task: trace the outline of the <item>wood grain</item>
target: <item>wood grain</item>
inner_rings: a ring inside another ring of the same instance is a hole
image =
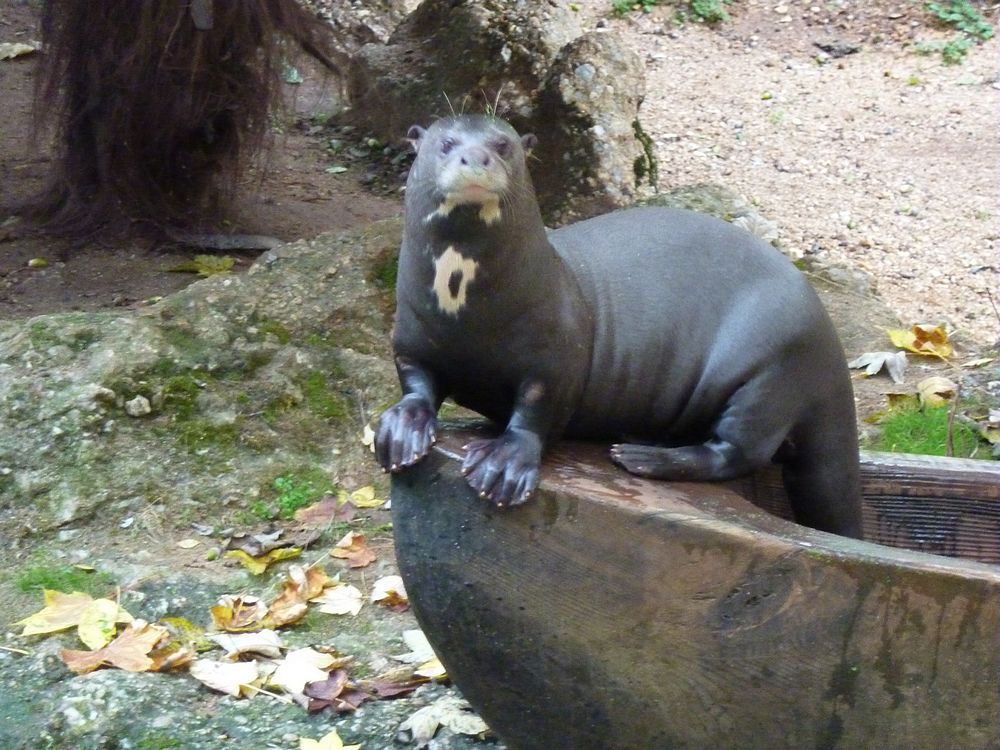
[[[393,512],[399,562],[418,619],[460,689],[512,749],[595,748],[1000,748],[1000,567],[835,536],[797,526],[748,502],[739,492],[758,500],[776,478],[770,473],[728,487],[643,481],[610,467],[600,446],[564,444],[547,459],[540,493],[525,507],[497,513],[475,496],[458,473],[459,447],[468,435],[449,433],[429,460],[393,479]],[[903,459],[874,455],[865,458],[866,533],[875,539],[995,559],[1000,540],[996,533],[999,475],[990,464]]]

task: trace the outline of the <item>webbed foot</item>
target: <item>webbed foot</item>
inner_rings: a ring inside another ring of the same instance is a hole
[[[410,394],[382,414],[375,442],[377,460],[385,471],[396,472],[414,464],[427,455],[431,447],[436,441],[436,416],[433,407],[422,397]]]
[[[542,445],[539,437],[533,433],[522,429],[508,430],[498,438],[476,440],[465,446],[467,453],[462,466],[462,472],[471,486],[483,497],[498,507],[523,504],[538,485]]]

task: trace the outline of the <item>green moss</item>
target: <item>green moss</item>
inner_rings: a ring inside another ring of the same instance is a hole
[[[182,741],[166,734],[155,733],[145,735],[138,740],[135,746],[137,750],[181,750],[184,746]]]
[[[235,423],[215,424],[205,419],[177,419],[173,425],[173,431],[179,444],[188,450],[192,452],[207,448],[219,449],[230,448],[237,442],[240,433],[239,420]]]
[[[163,394],[164,408],[174,411],[182,419],[189,419],[195,413],[197,396],[203,388],[191,373],[180,375],[169,378],[163,386]]]
[[[398,251],[393,250],[380,256],[374,265],[373,272],[373,277],[376,282],[388,289],[394,290],[397,282],[398,266]]]
[[[645,132],[639,120],[635,119],[632,124],[634,135],[641,145],[644,153],[636,159],[633,166],[635,177],[635,184],[638,188],[644,180],[655,189],[658,182],[658,162],[655,152],[652,138]]]
[[[889,413],[881,423],[881,433],[871,447],[880,451],[946,456],[949,414],[949,406],[923,410],[910,407],[895,410]],[[973,427],[961,421],[955,420],[952,427],[953,435],[954,455],[958,457],[971,457],[979,446],[979,436]],[[980,449],[976,455],[987,458],[988,452]]]
[[[291,341],[292,335],[288,328],[276,321],[270,320],[255,321],[254,325],[262,337],[271,336],[277,340],[279,344],[286,345]]]
[[[326,375],[319,371],[312,371],[296,381],[303,393],[306,407],[314,414],[324,419],[340,421],[347,416],[349,405],[346,398],[340,393],[329,387]]]
[[[264,520],[270,520],[277,517],[288,519],[292,518],[296,510],[315,503],[325,495],[333,491],[333,485],[326,471],[318,466],[301,466],[294,470],[275,477],[271,484],[272,501],[256,501],[249,506],[254,515]]]
[[[60,323],[57,321],[35,321],[29,327],[29,338],[34,349],[41,351],[46,350],[54,346],[68,346],[73,352],[80,352],[86,349],[98,338],[96,331],[90,328],[74,328],[68,325],[64,328],[53,328]]]
[[[116,582],[112,575],[99,571],[85,571],[72,566],[58,565],[42,565],[30,568],[15,576],[15,584],[19,590],[26,593],[48,589],[69,593],[80,591],[95,597],[103,597],[113,590]]]

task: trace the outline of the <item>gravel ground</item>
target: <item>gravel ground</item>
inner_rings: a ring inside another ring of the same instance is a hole
[[[659,152],[661,189],[698,182],[718,182],[739,191],[781,226],[780,245],[792,256],[811,255],[822,261],[850,264],[871,274],[883,299],[908,323],[945,323],[970,345],[991,346],[1000,338],[1000,322],[986,290],[998,304],[997,207],[997,166],[998,44],[996,38],[971,50],[962,65],[943,65],[939,56],[918,55],[913,42],[950,38],[923,9],[923,2],[885,2],[775,3],[744,0],[728,6],[733,18],[714,29],[695,23],[676,26],[671,8],[610,18],[608,0],[583,0],[579,5],[590,26],[601,25],[617,30],[647,62],[647,95],[640,115]],[[858,52],[820,61],[816,42],[861,45]],[[979,9],[994,23],[997,8],[980,2]]]

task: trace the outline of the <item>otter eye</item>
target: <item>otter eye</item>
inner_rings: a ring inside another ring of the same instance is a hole
[[[441,144],[441,154],[447,154],[457,145],[457,141],[452,138],[445,138]]]
[[[511,154],[512,148],[510,141],[506,139],[496,139],[491,145],[496,154],[503,158],[507,157]]]

